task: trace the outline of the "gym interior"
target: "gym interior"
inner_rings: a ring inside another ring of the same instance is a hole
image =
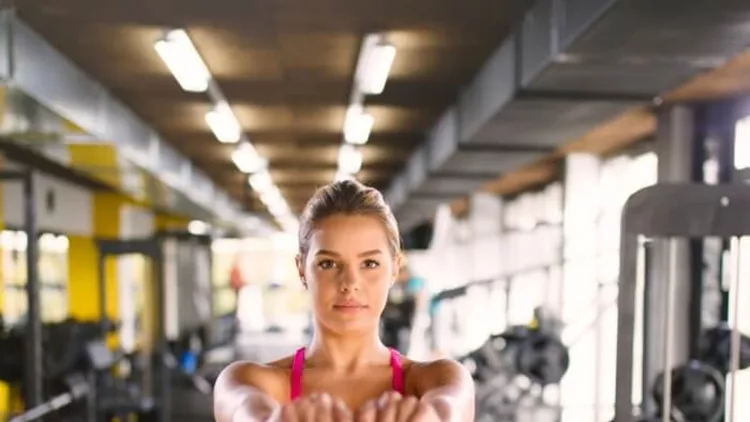
[[[750,3],[746,0],[441,0],[400,3],[363,1],[184,1],[6,0],[0,6],[0,422],[62,421],[206,422],[215,420],[212,393],[219,371],[236,360],[266,362],[288,355],[314,335],[310,299],[295,268],[300,213],[317,188],[349,177],[380,190],[399,221],[405,264],[381,318],[382,341],[413,360],[456,359],[469,371],[475,383],[476,421],[545,422],[750,422],[750,204]]]

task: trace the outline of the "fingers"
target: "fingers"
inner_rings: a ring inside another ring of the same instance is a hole
[[[399,409],[402,397],[398,392],[388,392],[382,396],[378,401],[379,412],[378,413],[378,422],[396,422]]]
[[[282,422],[300,422],[300,419],[298,417],[296,406],[290,405],[286,405],[281,408],[279,413],[278,420]]]
[[[345,403],[340,398],[334,398],[332,407],[333,413],[333,421],[338,422],[350,422],[353,420],[353,416],[351,412]]]
[[[323,394],[315,398],[314,403],[315,413],[314,418],[309,420],[312,422],[313,420],[321,422],[333,422],[333,400],[329,394]]]
[[[362,406],[357,412],[356,419],[357,422],[376,422],[378,415],[378,407],[376,401],[369,401]]]
[[[416,404],[413,412],[409,419],[406,420],[409,422],[428,422],[439,421],[438,416],[433,407],[423,402],[418,401]]]
[[[352,422],[352,414],[342,400],[334,398],[328,394],[315,394],[293,403],[298,420],[297,422]]]
[[[397,413],[394,421],[401,422],[410,422],[417,409],[419,402],[417,398],[412,396],[410,396],[402,399],[399,404]]]

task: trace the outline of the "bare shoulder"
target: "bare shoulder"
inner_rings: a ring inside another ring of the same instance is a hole
[[[289,388],[289,380],[292,358],[287,357],[273,362],[263,363],[248,361],[241,361],[233,362],[223,369],[217,380],[217,389],[230,389],[246,387],[246,386],[253,387],[267,394],[277,400],[281,401],[288,396]]]
[[[448,375],[461,376],[465,375],[470,376],[469,371],[460,363],[451,359],[436,359],[438,360],[426,361],[408,361],[408,372],[412,375],[421,376],[444,375]],[[407,368],[406,363],[404,368]]]
[[[406,381],[406,389],[416,394],[421,395],[431,388],[452,384],[455,385],[474,385],[468,369],[458,362],[451,359],[438,359],[430,361],[414,361],[408,360],[404,362]]]

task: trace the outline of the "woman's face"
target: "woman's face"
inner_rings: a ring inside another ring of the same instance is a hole
[[[396,278],[399,266],[397,261],[391,253],[385,227],[376,217],[366,216],[338,215],[329,217],[317,224],[312,233],[307,256],[298,258],[298,266],[301,277],[312,293],[314,310],[318,323],[332,331],[353,331],[370,330],[377,326],[386,302],[389,289]]]

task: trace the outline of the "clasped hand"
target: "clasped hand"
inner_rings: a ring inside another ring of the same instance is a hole
[[[397,392],[388,392],[376,400],[368,402],[355,412],[350,411],[342,400],[334,398],[326,394],[314,395],[300,399],[280,407],[269,422],[440,422],[438,415],[431,406],[411,396],[403,397]]]

